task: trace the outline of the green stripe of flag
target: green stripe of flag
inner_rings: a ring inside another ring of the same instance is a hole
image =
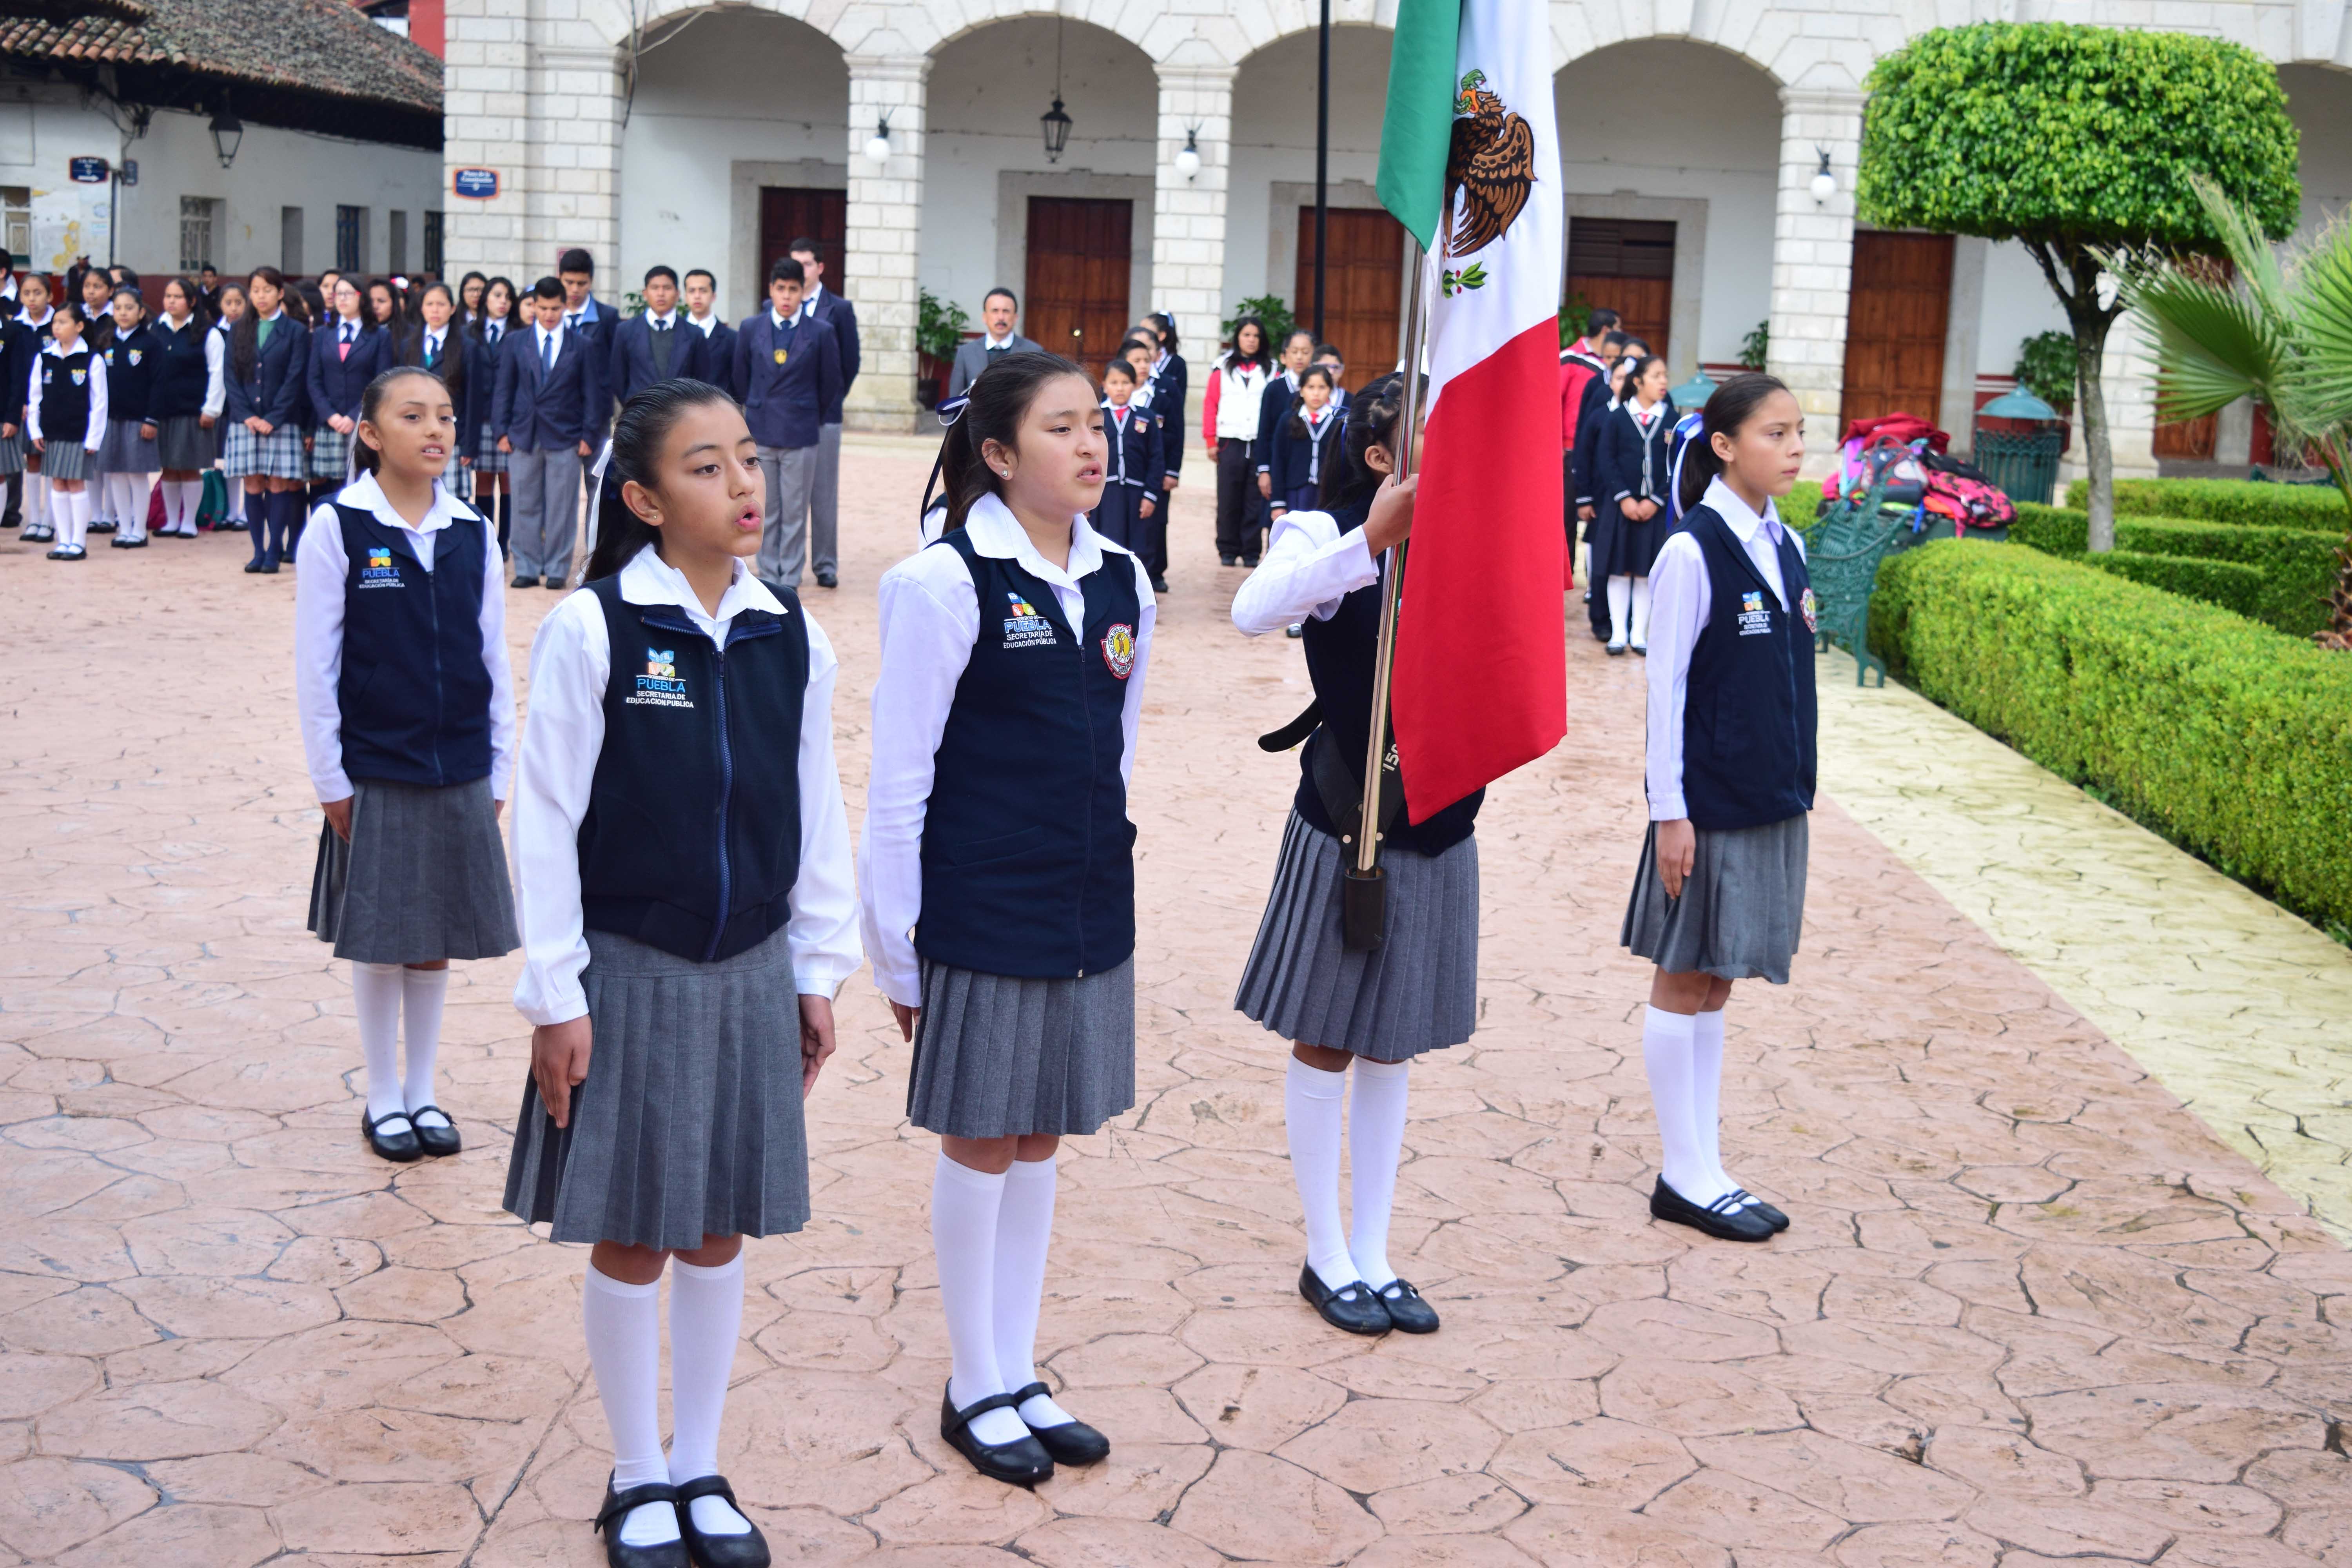
[[[1427,251],[1433,248],[1441,219],[1444,173],[1454,116],[1457,43],[1463,0],[1400,0],[1392,39],[1391,63],[1377,178],[1377,191],[1381,202]]]

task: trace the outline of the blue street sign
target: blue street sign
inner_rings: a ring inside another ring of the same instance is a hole
[[[107,158],[96,156],[81,156],[69,159],[69,179],[75,183],[98,184],[106,182],[110,176],[110,166]]]
[[[461,168],[453,173],[453,191],[457,196],[474,199],[491,199],[499,194],[499,175],[496,170],[483,168]]]

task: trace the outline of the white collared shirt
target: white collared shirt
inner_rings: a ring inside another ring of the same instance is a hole
[[[561,357],[567,329],[561,325],[552,330],[535,324],[532,329],[536,336],[532,350],[550,371]]]
[[[1237,589],[1230,609],[1233,623],[1244,634],[1257,637],[1309,618],[1327,621],[1336,614],[1347,594],[1378,582],[1380,569],[1360,527],[1344,531],[1333,515],[1320,510],[1288,510],[1275,520],[1261,564]]]
[[[799,311],[793,317],[787,318],[778,313],[772,302],[770,312],[772,326],[776,332],[781,333],[784,331],[800,319]]]
[[[109,403],[105,360],[94,350],[89,354],[87,382],[89,395],[88,426],[82,443],[85,449],[96,453],[103,445],[107,426]],[[27,411],[24,428],[26,440],[44,439],[39,415],[42,397],[41,365],[37,356],[27,386]],[[53,337],[42,344],[42,355],[63,359],[66,355]],[[88,346],[87,335],[75,345],[79,348]]]
[[[1684,793],[1684,722],[1688,673],[1695,644],[1712,615],[1711,586],[1703,552],[1686,529],[1669,535],[1649,573],[1652,598],[1646,659],[1648,742],[1645,777],[1652,821],[1677,820],[1688,816]],[[1765,515],[1753,510],[1718,477],[1712,480],[1700,503],[1721,516],[1785,611],[1787,603],[1779,554],[1766,514],[1778,515],[1768,499]],[[1801,532],[1788,529],[1801,559],[1805,549]]]
[[[992,351],[1003,349],[1010,349],[1018,337],[1017,329],[1000,339],[984,335],[982,340],[984,350]]]
[[[980,628],[978,593],[962,556],[952,548],[925,548],[886,572],[879,586],[881,658],[873,690],[869,795],[858,858],[864,944],[879,986],[889,999],[912,1007],[920,1003],[919,963],[910,935],[921,914],[921,842],[937,752]],[[1131,567],[1140,610],[1123,711],[1122,778],[1130,780],[1157,610],[1142,563],[1097,534],[1082,515],[1075,519],[1066,571],[1047,563],[1003,502],[989,495],[973,505],[963,526],[978,554],[1011,560],[1050,587],[1066,626],[1082,629],[1087,615],[1082,580],[1125,559]]]
[[[427,327],[423,331],[422,341],[425,352],[437,357],[442,352],[448,330]]]
[[[688,318],[688,324],[700,330],[707,338],[714,334],[717,328],[721,322],[721,319],[716,310],[702,317],[695,317],[689,314]]]
[[[610,636],[598,596],[575,590],[545,616],[534,639],[530,664],[530,710],[522,738],[512,827],[517,910],[524,946],[524,969],[515,990],[515,1005],[534,1026],[565,1022],[589,1011],[580,978],[590,956],[583,926],[577,837],[605,736],[604,704],[610,670]],[[809,660],[796,763],[801,830],[800,855],[786,932],[798,992],[831,997],[861,963],[850,845],[835,758],[832,707],[838,661],[816,619],[807,616]],[[629,604],[675,605],[719,647],[735,616],[747,609],[788,613],[741,561],[713,616],[689,584],[648,544],[624,567],[619,578],[620,596]]]
[[[296,553],[295,654],[297,700],[307,765],[320,803],[349,799],[354,789],[342,766],[339,685],[342,655],[349,562],[341,522],[330,503],[313,510]],[[485,578],[478,620],[482,658],[490,679],[491,790],[494,799],[508,799],[514,768],[516,721],[509,658],[506,647],[505,565],[492,538],[485,552]],[[472,513],[436,482],[432,505],[420,523],[412,524],[394,510],[373,474],[362,474],[335,496],[342,504],[366,510],[383,525],[404,531],[424,570],[433,571],[437,532]]]
[[[657,313],[649,310],[645,313],[645,320],[648,322],[649,329],[668,330],[674,329],[677,324],[677,311],[674,310],[668,312]]]
[[[804,319],[814,315],[818,300],[824,291],[821,283],[814,283],[807,286],[804,293],[800,313]]]

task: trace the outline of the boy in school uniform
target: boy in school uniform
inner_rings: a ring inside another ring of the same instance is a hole
[[[716,278],[709,269],[696,268],[685,274],[683,289],[688,325],[699,331],[706,340],[705,369],[701,378],[732,393],[731,379],[736,331],[716,310]]]
[[[841,401],[837,401],[821,416],[820,441],[811,489],[811,552],[817,585],[827,588],[836,587],[838,485],[843,416]],[[845,297],[823,288],[824,263],[817,240],[796,237],[788,247],[788,256],[802,264],[805,284],[802,309],[803,318],[820,320],[834,331],[839,356],[843,400],[860,372],[860,344],[855,308]]]
[[[501,454],[508,454],[514,514],[510,540],[514,587],[567,588],[573,558],[581,464],[600,440],[610,399],[604,384],[604,357],[594,339],[566,327],[565,291],[557,278],[541,278],[530,298],[535,322],[530,329],[507,332],[500,344],[491,421]]]
[[[674,269],[658,264],[646,273],[642,287],[646,310],[617,325],[613,333],[606,380],[614,399],[622,404],[653,383],[675,377],[710,381],[707,360],[710,345],[705,334],[689,329],[678,311],[679,285]]]
[[[562,253],[557,269],[563,302],[562,318],[565,327],[604,348],[608,348],[610,332],[619,319],[614,310],[593,299],[593,263],[592,255],[584,248],[572,247]]]
[[[805,561],[809,497],[824,412],[841,407],[841,374],[838,346],[831,328],[822,320],[804,317],[801,310],[804,277],[801,264],[787,256],[770,268],[770,307],[740,323],[734,346],[733,391],[740,399],[766,476],[766,528],[758,555],[761,577],[797,588]]]

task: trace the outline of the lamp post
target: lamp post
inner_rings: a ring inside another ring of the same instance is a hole
[[[211,118],[208,127],[221,167],[225,169],[232,166],[241,142],[244,128],[234,113],[227,95],[224,92],[217,110]]]
[[[1045,150],[1049,163],[1056,163],[1066,145],[1072,123],[1070,116],[1066,112],[1062,94],[1063,63],[1063,22],[1056,16],[1056,60],[1055,91],[1051,110],[1040,118]]]

